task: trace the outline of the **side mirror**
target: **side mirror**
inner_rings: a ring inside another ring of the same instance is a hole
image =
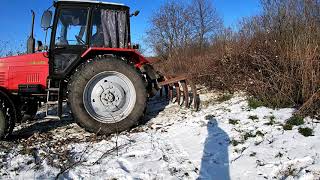
[[[130,17],[137,16],[139,15],[140,11],[138,10],[136,11],[130,15]]]
[[[45,11],[43,14],[41,22],[41,27],[45,29],[47,29],[51,27],[52,15],[52,11]]]
[[[43,49],[43,45],[42,41],[37,41],[36,51],[42,51]]]
[[[47,51],[48,49],[49,48],[45,45],[43,45],[42,41],[37,41],[37,45],[36,50],[38,52]]]
[[[132,46],[132,50],[133,49],[139,50],[140,49],[140,45],[138,44],[133,44]]]

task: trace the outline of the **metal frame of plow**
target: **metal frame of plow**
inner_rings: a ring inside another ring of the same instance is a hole
[[[186,108],[189,108],[191,104],[193,104],[193,108],[197,111],[199,110],[200,101],[195,84],[189,79],[187,75],[182,75],[178,76],[168,76],[164,77],[164,81],[158,83],[162,87],[160,91],[160,93],[161,97],[163,92],[163,88],[165,92],[171,102],[173,101],[174,97],[174,88],[176,91],[176,97],[175,102],[176,102],[180,105],[184,104]],[[190,86],[192,94],[192,99],[190,96],[189,92],[188,85]],[[183,97],[183,101],[181,104],[181,97]]]

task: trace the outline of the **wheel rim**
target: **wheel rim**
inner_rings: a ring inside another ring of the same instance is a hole
[[[135,105],[136,101],[136,92],[133,84],[129,78],[122,74],[118,72],[112,71],[106,71],[98,74],[89,80],[84,90],[83,99],[83,103],[86,110],[91,117],[100,122],[105,123],[116,123],[121,121],[130,115]]]

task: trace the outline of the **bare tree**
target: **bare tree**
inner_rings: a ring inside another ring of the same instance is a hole
[[[0,41],[0,58],[5,56],[5,43],[2,41]]]
[[[190,14],[187,8],[175,1],[168,1],[156,12],[154,14],[151,19],[151,27],[147,33],[148,39],[156,54],[161,56],[165,58],[173,54],[176,49],[188,46],[191,42],[193,36],[192,31],[192,23]]]
[[[166,59],[167,58],[192,46],[193,48],[197,47],[201,48],[208,44],[210,38],[221,29],[223,29],[222,19],[217,14],[216,10],[210,0],[194,0],[188,5],[182,5],[185,3],[181,3],[172,0],[167,2],[156,12],[155,12],[151,19],[151,27],[147,33],[148,39],[156,54]]]
[[[192,0],[192,2],[189,9],[191,10],[192,14],[193,26],[195,33],[195,39],[197,42],[199,47],[201,48],[207,43],[209,38],[210,38],[219,31],[223,29],[223,25],[222,20],[218,14],[212,3],[212,1],[208,0]]]
[[[23,44],[21,42],[15,41],[13,43],[8,41],[0,40],[0,57],[4,57],[16,55],[21,55],[25,53],[25,48]]]

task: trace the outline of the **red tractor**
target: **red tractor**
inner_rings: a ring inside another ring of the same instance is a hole
[[[0,58],[0,138],[4,138],[11,134],[16,122],[20,121],[24,115],[34,116],[42,102],[46,103],[47,119],[61,119],[63,102],[69,102],[75,121],[82,127],[91,132],[99,134],[109,134],[126,130],[135,125],[144,114],[147,100],[159,90],[160,86],[164,86],[171,99],[173,99],[173,87],[176,87],[177,100],[180,104],[180,96],[184,97],[184,103],[187,107],[192,100],[197,110],[199,101],[197,100],[195,86],[184,76],[170,76],[166,78],[159,75],[150,64],[148,60],[136,51],[136,47],[131,45],[130,32],[130,17],[138,15],[138,11],[130,14],[129,7],[120,4],[90,1],[61,0],[53,3],[54,13],[49,9],[42,15],[41,26],[46,32],[51,31],[51,37],[49,47],[38,41],[37,53],[35,49],[35,41],[33,37],[34,17],[33,12],[32,31],[27,46],[27,54],[18,56]],[[57,113],[51,115],[48,109],[53,106],[57,106]],[[193,98],[189,97],[187,82],[191,85],[193,92]]]

